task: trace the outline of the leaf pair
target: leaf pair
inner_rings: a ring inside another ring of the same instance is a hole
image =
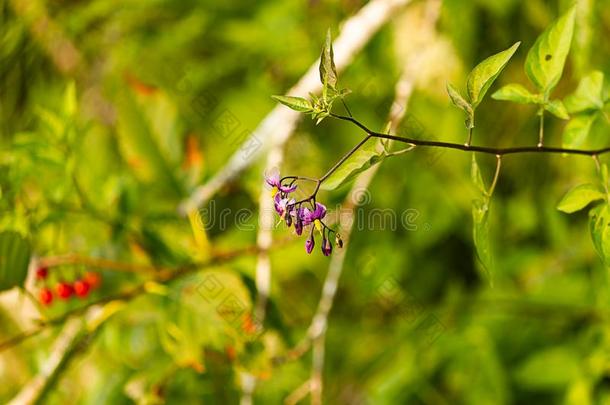
[[[470,129],[474,127],[474,112],[491,86],[505,67],[520,45],[519,41],[509,48],[503,51],[489,57],[476,66],[470,73],[467,78],[467,97],[462,96],[458,90],[452,84],[447,84],[447,90],[453,104],[464,111],[467,116],[466,123],[466,127]]]
[[[570,47],[574,30],[575,8],[573,7],[552,24],[539,36],[527,55],[524,68],[529,79],[535,86],[538,92],[532,93],[524,87],[518,84],[508,84],[493,94],[492,99],[510,101],[525,104],[535,104],[559,118],[564,119],[569,119],[568,111],[560,100],[549,101],[549,94],[559,81],[562,75],[565,63]]]
[[[602,186],[608,184],[608,167],[604,164],[601,168],[602,185],[596,185],[588,183],[577,186],[568,191],[557,206],[558,210],[568,213],[573,213],[583,209],[594,202],[595,204],[589,212],[589,229],[594,246],[598,254],[607,265],[610,265],[610,201],[606,189]]]
[[[290,108],[296,111],[310,114],[317,124],[330,115],[333,102],[338,98],[342,98],[349,94],[349,90],[345,89],[340,89],[337,87],[338,77],[334,60],[334,54],[332,46],[332,39],[330,30],[328,30],[325,45],[321,53],[319,67],[320,80],[323,86],[322,91],[322,97],[319,98],[312,94],[309,100],[301,97],[287,96],[271,96],[276,100]]]
[[[600,115],[603,115],[603,110],[605,102],[603,91],[604,81],[604,76],[602,72],[598,71],[594,71],[582,78],[576,90],[570,95],[565,98],[565,104],[568,112],[574,116],[566,126],[563,133],[563,147],[568,148],[574,148],[581,147],[585,142],[591,129],[593,124]]]

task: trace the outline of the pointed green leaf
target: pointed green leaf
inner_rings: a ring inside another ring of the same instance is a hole
[[[552,114],[561,119],[567,120],[570,118],[566,109],[562,101],[557,99],[549,102],[544,105],[544,109],[548,111]]]
[[[334,172],[323,182],[321,188],[325,190],[333,190],[347,183],[357,175],[374,165],[381,162],[386,157],[378,140],[379,139],[371,138],[358,150],[351,156]]]
[[[570,113],[574,113],[592,110],[597,110],[603,108],[604,103],[603,96],[603,88],[604,76],[602,72],[598,71],[594,71],[582,78],[575,92],[565,98],[565,106]]]
[[[0,233],[0,292],[18,286],[22,287],[26,279],[31,253],[31,248],[29,242],[17,232],[11,231],[5,231]]]
[[[475,153],[472,153],[471,166],[471,179],[475,185],[481,193],[481,194],[486,195],[487,193],[486,187],[485,187],[480,170],[476,160]]]
[[[494,266],[490,237],[488,218],[489,218],[489,201],[486,197],[481,199],[474,200],[472,209],[473,223],[473,238],[476,250],[477,256],[491,280],[493,274]]]
[[[572,213],[580,210],[584,208],[589,204],[595,201],[602,200],[605,198],[605,192],[598,186],[587,183],[575,187],[568,191],[558,204],[557,209],[566,213]]]
[[[607,204],[600,204],[589,211],[589,228],[592,240],[596,251],[606,265],[609,263],[610,255],[610,215]]]
[[[461,109],[467,114],[466,127],[469,128],[474,128],[474,113],[473,108],[470,104],[460,93],[454,86],[448,83],[446,87],[448,93],[451,100],[454,105]]]
[[[519,41],[509,48],[503,51],[489,57],[477,65],[468,76],[467,81],[467,90],[469,99],[473,109],[477,107],[484,97],[489,88],[493,83],[505,67],[521,43]]]
[[[561,77],[566,59],[569,51],[572,40],[575,16],[575,7],[573,7],[550,26],[539,36],[527,55],[525,65],[525,71],[528,77],[543,94],[548,94],[556,85]]]
[[[578,148],[585,144],[589,133],[594,122],[597,116],[594,112],[591,114],[581,114],[574,117],[569,121],[565,128],[562,136],[564,148]]]
[[[535,352],[516,368],[515,379],[520,386],[528,388],[532,390],[543,390],[562,389],[581,375],[583,371],[579,368],[581,363],[578,353],[570,346],[559,346],[540,350]]]
[[[309,112],[313,111],[313,107],[310,101],[304,98],[299,97],[287,96],[283,96],[273,95],[272,98],[292,109],[299,112]]]
[[[519,84],[509,84],[501,88],[493,94],[492,93],[492,98],[498,100],[510,101],[523,104],[537,104],[542,102],[542,98],[538,95],[530,93],[526,88]]]
[[[320,79],[323,85],[331,88],[336,90],[337,80],[337,74],[335,65],[334,61],[334,57],[332,45],[332,39],[330,29],[327,32],[325,45],[321,54],[319,67]]]

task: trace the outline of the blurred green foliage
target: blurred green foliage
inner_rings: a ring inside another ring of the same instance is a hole
[[[328,26],[336,33],[340,22],[364,6],[365,1],[226,1],[6,0],[0,4],[0,228],[27,236],[36,257],[76,254],[135,264],[174,267],[255,243],[263,166],[260,161],[221,190],[192,223],[176,213],[179,202],[219,170],[275,104],[270,95],[284,93],[318,57]],[[466,152],[420,149],[403,156],[385,160],[356,215],[369,221],[378,211],[395,213],[396,227],[385,217],[355,226],[327,333],[324,403],[470,403],[610,403],[610,299],[607,268],[595,253],[584,212],[569,216],[554,208],[568,189],[597,178],[591,157],[527,155],[505,158],[488,216],[495,265],[494,286],[490,286],[476,258],[472,235],[471,202],[478,194],[470,179],[471,156]],[[245,338],[249,326],[218,308],[230,297],[247,313],[255,300],[255,257],[248,256],[182,278],[153,293],[139,296],[106,322],[84,353],[70,363],[44,403],[238,403],[243,371],[259,377],[254,403],[280,403],[310,376],[311,355],[279,365],[274,363],[302,338],[316,309],[329,260],[320,254],[306,256],[302,239],[292,238],[272,251],[272,291],[265,328],[255,341]],[[540,34],[572,1],[444,0],[437,28],[439,52],[434,68],[421,73],[401,129],[422,138],[464,143],[463,112],[451,107],[444,88],[447,82],[464,83],[473,65],[518,41],[523,42],[490,91],[510,83],[526,84],[525,55]],[[418,0],[379,31],[341,77],[353,114],[373,129],[382,130],[410,41],[407,22],[424,4]],[[610,1],[578,0],[572,49],[553,97],[565,98],[594,70],[610,74]],[[358,139],[355,127],[328,118],[319,125],[304,119],[287,145],[282,173],[320,176]],[[478,106],[475,144],[501,146],[534,145],[538,135],[537,107],[495,101],[488,97]],[[0,354],[0,402],[7,402],[37,374],[61,328],[54,328]],[[145,281],[147,276],[102,269],[103,285],[88,298],[91,302]],[[0,340],[21,332],[25,318],[34,316],[13,301],[1,299]],[[584,113],[575,108],[576,117],[595,115],[588,138],[577,145],[589,148],[609,145],[607,109]],[[550,116],[545,125],[545,143],[559,146],[566,122]],[[68,265],[52,270],[48,283],[77,277],[85,267]],[[87,302],[72,300],[43,309],[43,317],[56,317]],[[322,194],[327,206],[339,210],[349,187]],[[495,158],[480,156],[479,164],[487,185],[493,175]],[[25,287],[34,292],[39,286],[29,277]],[[275,240],[283,240],[289,232],[279,228]],[[252,213],[238,218],[241,209]]]

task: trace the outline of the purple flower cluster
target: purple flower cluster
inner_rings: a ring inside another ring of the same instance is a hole
[[[273,173],[266,177],[266,181],[272,188],[272,195],[274,199],[274,207],[281,220],[285,221],[286,225],[290,227],[294,225],[295,233],[300,236],[306,227],[310,226],[309,235],[305,243],[305,249],[308,254],[312,252],[315,246],[314,232],[318,231],[322,237],[321,251],[325,256],[329,256],[332,252],[333,246],[330,240],[330,235],[334,233],[337,246],[342,247],[343,243],[340,236],[336,232],[332,230],[322,221],[326,214],[326,207],[322,204],[315,202],[315,195],[303,200],[297,201],[289,195],[298,189],[295,183],[298,179],[297,177],[290,177],[280,178],[279,173]],[[310,207],[305,206],[307,203]]]

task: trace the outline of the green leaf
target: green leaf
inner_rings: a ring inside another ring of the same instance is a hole
[[[566,59],[570,48],[573,32],[575,16],[575,7],[573,7],[550,26],[539,36],[527,55],[525,65],[525,71],[528,77],[544,95],[548,95],[551,90],[556,86],[561,77]]]
[[[606,265],[610,265],[610,212],[607,204],[600,204],[590,210],[589,215],[589,228],[594,245],[596,251]]]
[[[542,102],[542,98],[538,95],[530,93],[526,88],[519,84],[509,84],[501,88],[493,94],[492,93],[492,98],[498,100],[510,101],[525,104],[537,104]]]
[[[597,117],[595,113],[590,114],[581,114],[574,117],[569,121],[565,128],[562,136],[563,140],[563,148],[578,148],[585,144],[587,138],[593,124]]]
[[[561,119],[567,120],[570,118],[566,109],[562,101],[557,99],[548,102],[544,105],[544,109],[548,111],[552,114]]]
[[[570,113],[576,113],[585,111],[602,109],[604,105],[603,94],[603,88],[604,76],[602,72],[598,71],[594,71],[582,78],[575,92],[565,98],[565,106]]]
[[[332,39],[330,29],[327,32],[326,41],[325,45],[321,54],[319,67],[320,79],[322,83],[325,87],[327,86],[333,89],[336,89],[337,81],[337,74],[335,65],[334,61],[334,57],[332,45]]]
[[[582,209],[592,202],[605,199],[605,192],[598,186],[587,183],[575,187],[568,191],[558,204],[556,209],[568,213],[572,213]]]
[[[492,254],[488,218],[489,220],[489,199],[485,197],[473,201],[472,211],[473,221],[473,238],[478,258],[485,269],[490,279],[492,278],[494,267],[493,256]]]
[[[182,185],[174,173],[175,165],[170,158],[171,154],[161,138],[159,133],[154,131],[153,118],[145,114],[145,110],[129,91],[122,91],[117,100],[119,145],[121,152],[128,163],[133,173],[142,181],[150,184],[154,183],[156,189],[162,188],[175,196],[182,195]]]
[[[18,286],[22,287],[26,279],[31,253],[31,248],[29,242],[17,232],[11,231],[5,231],[0,234],[0,292]]]
[[[521,43],[517,42],[509,48],[503,51],[489,57],[477,65],[469,74],[467,80],[467,90],[470,103],[474,110],[482,100],[489,88],[493,83],[505,67]]]
[[[482,178],[481,172],[476,160],[475,153],[472,153],[471,168],[471,179],[482,195],[487,195],[487,191]]]
[[[313,107],[310,101],[304,98],[299,97],[287,96],[283,96],[273,95],[272,98],[292,109],[299,112],[313,112]]]
[[[446,87],[448,93],[451,100],[454,105],[463,110],[467,114],[466,127],[469,128],[474,128],[474,113],[473,108],[468,101],[465,100],[465,99],[455,87],[449,83],[448,83]]]
[[[323,182],[321,188],[327,190],[333,190],[347,183],[357,175],[374,165],[381,162],[385,158],[385,154],[381,148],[378,139],[371,138],[358,150],[351,156],[334,172]]]
[[[566,385],[573,381],[580,373],[580,360],[578,354],[568,347],[553,347],[551,348],[536,352],[518,367],[516,374],[516,380],[519,385],[524,387],[542,389],[564,389]]]

